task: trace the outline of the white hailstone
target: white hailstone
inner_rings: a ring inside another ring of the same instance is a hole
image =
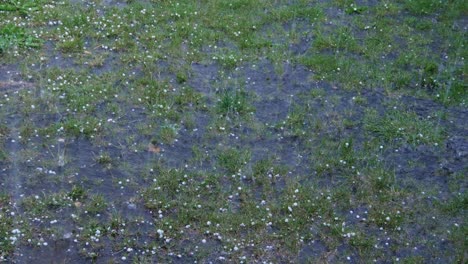
[[[157,232],[159,234],[160,238],[163,238],[164,234],[164,231],[160,229],[158,229]]]

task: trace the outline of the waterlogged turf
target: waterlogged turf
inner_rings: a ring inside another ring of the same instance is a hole
[[[465,263],[467,259],[467,207],[468,121],[466,75],[467,1],[410,0],[406,1],[223,0],[137,1],[96,0],[92,1],[0,0],[0,261],[11,263],[376,263]]]

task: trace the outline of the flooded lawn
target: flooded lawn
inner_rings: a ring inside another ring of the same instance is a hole
[[[0,2],[0,261],[11,263],[348,263],[466,263],[468,160],[468,122],[466,74],[467,7],[464,1],[415,0],[411,1],[285,0],[127,1],[95,0],[83,1],[21,0]]]

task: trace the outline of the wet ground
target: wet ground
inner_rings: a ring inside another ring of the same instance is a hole
[[[278,61],[269,55],[253,57],[232,67],[230,59],[211,60],[214,46],[204,44],[200,50],[208,55],[189,62],[178,55],[145,60],[142,53],[102,48],[108,40],[94,36],[85,41],[86,51],[68,53],[51,37],[39,50],[25,52],[19,63],[0,58],[0,184],[2,217],[9,218],[2,227],[2,260],[14,263],[128,263],[257,262],[342,263],[392,262],[425,263],[465,262],[466,200],[468,152],[468,112],[464,99],[453,105],[437,99],[434,92],[424,93],[380,87],[377,83],[369,87],[349,88],[350,83],[329,78],[333,74],[309,67],[295,58],[311,51],[316,36],[308,20],[284,24],[284,31],[302,36],[281,51],[294,57]],[[114,10],[131,10],[131,1],[70,1],[96,16],[108,19]],[[338,23],[353,25],[344,9],[333,5],[324,10],[331,29]],[[360,6],[376,7],[376,1],[364,1]],[[275,37],[272,44],[290,41]],[[141,5],[159,5],[154,0]],[[269,35],[269,26],[260,33]],[[235,48],[233,54],[243,53]]]

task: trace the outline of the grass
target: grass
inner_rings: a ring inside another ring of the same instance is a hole
[[[370,110],[365,118],[365,129],[375,134],[379,137],[383,139],[385,143],[391,143],[400,141],[414,145],[425,144],[435,144],[440,142],[443,138],[443,128],[438,126],[435,122],[418,117],[416,113],[410,111],[394,110],[388,111],[384,116],[380,116],[374,111]]]
[[[0,29],[0,54],[5,53],[10,49],[14,47],[25,48],[39,48],[42,44],[40,39],[32,35],[27,33],[24,29],[13,24],[5,24]]]
[[[0,3],[0,11],[13,12],[17,12],[21,15],[25,16],[31,13],[31,12],[35,12],[40,10],[40,6],[45,1],[35,1],[27,0],[17,1],[9,0],[5,0]]]
[[[0,261],[19,262],[43,252],[59,252],[62,241],[74,245],[67,254],[76,261],[153,263],[226,262],[245,263],[268,262],[340,263],[351,262],[463,263],[466,258],[466,177],[466,92],[464,59],[466,55],[465,1],[437,1],[433,0],[385,1],[227,0],[185,1],[19,1],[0,1],[0,175],[0,230]]]
[[[237,115],[242,116],[247,114],[253,112],[253,107],[248,103],[249,97],[247,92],[243,90],[237,91],[230,91],[228,90],[221,93],[218,103],[217,108],[218,108],[218,112],[224,116],[233,116]]]
[[[14,245],[17,239],[16,232],[10,236],[13,225],[13,219],[14,213],[11,207],[9,196],[3,193],[0,197],[0,204],[1,208],[0,215],[0,219],[3,221],[0,221],[0,232],[2,235],[0,241],[0,258],[4,259],[10,254],[14,251]]]
[[[218,155],[218,162],[219,166],[225,169],[226,169],[227,173],[231,174],[235,174],[241,171],[242,171],[242,167],[248,162],[250,158],[250,154],[249,151],[245,150],[229,149],[225,149],[227,150],[221,150],[219,154]]]

